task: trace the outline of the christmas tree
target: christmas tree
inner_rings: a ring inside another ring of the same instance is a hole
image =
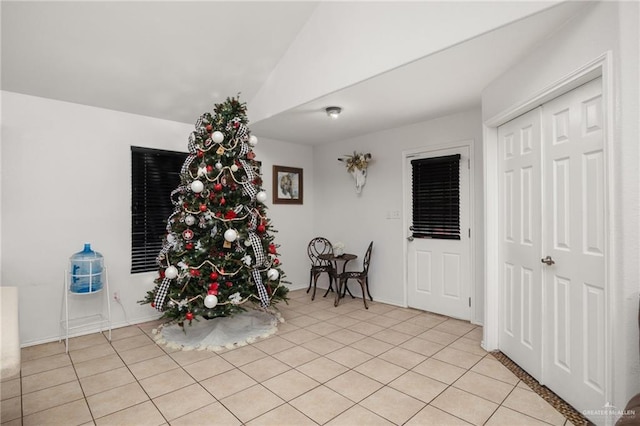
[[[281,267],[270,221],[266,215],[265,202],[268,196],[261,188],[262,180],[253,149],[257,142],[247,126],[246,105],[235,98],[228,98],[225,102],[215,105],[213,114],[205,112],[198,120],[188,142],[189,155],[181,168],[181,184],[170,195],[175,208],[167,221],[167,231],[162,249],[157,259],[160,268],[154,289],[148,292],[141,304],[149,303],[167,318],[180,323],[193,320],[197,315],[208,319],[232,315],[244,310],[246,304],[258,304],[263,308],[286,298],[288,290]]]

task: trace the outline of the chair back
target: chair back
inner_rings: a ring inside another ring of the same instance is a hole
[[[324,266],[329,265],[329,261],[323,260],[318,257],[319,255],[324,254],[328,254],[333,253],[333,248],[331,242],[325,238],[321,237],[314,237],[309,243],[307,248],[307,252],[313,266]]]
[[[363,268],[364,266],[363,273],[365,276],[368,272],[371,256],[372,249],[373,245],[373,241],[371,241],[366,252],[363,262]]]

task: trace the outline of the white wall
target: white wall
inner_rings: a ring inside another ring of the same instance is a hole
[[[611,380],[614,387],[610,402],[619,408],[624,407],[628,398],[640,390],[640,366],[638,358],[638,296],[640,288],[639,247],[640,231],[639,200],[640,186],[638,137],[639,131],[638,99],[640,94],[638,87],[639,75],[638,56],[640,52],[638,27],[640,20],[639,4],[635,2],[602,2],[596,4],[548,39],[513,68],[490,85],[483,94],[483,118],[489,120],[541,93],[565,77],[607,52],[612,54],[613,90],[609,93],[613,98],[611,114],[613,127],[609,129],[614,147],[611,153],[612,177],[609,211],[613,216],[613,227],[610,231],[612,263],[610,267],[613,276],[610,309],[613,320],[610,329],[612,339],[610,351],[614,371]]]
[[[110,292],[119,291],[123,306],[112,304],[113,322],[115,326],[157,318],[159,314],[147,305],[142,306],[137,303],[153,285],[155,272],[130,275],[130,145],[182,151],[186,152],[188,136],[194,125],[168,121],[8,92],[2,92],[2,215],[2,285],[19,287],[21,345],[27,345],[58,339],[63,292],[63,279],[69,256],[81,250],[84,242],[91,242],[94,249],[102,253],[109,271]],[[275,207],[269,212],[275,227],[282,230],[276,237],[276,242],[282,245],[282,260],[289,279],[296,285],[303,286],[307,271],[301,265],[301,241],[311,232],[312,197],[306,197],[305,206]],[[269,173],[265,178],[265,188],[269,191],[271,186],[270,171],[272,162],[303,167],[309,171],[309,184],[313,183],[311,149],[273,141],[260,141],[256,159],[263,161],[263,169]],[[295,230],[288,227],[291,222],[299,224]]]
[[[484,294],[482,289],[483,265],[482,248],[484,244],[481,228],[483,222],[482,187],[482,138],[481,113],[479,108],[445,117],[404,127],[382,131],[343,141],[314,147],[316,215],[314,225],[315,235],[327,237],[332,242],[340,241],[346,244],[346,251],[358,254],[359,259],[349,264],[349,270],[360,268],[364,253],[370,241],[375,241],[370,268],[370,290],[374,300],[404,306],[406,288],[402,278],[405,265],[403,255],[407,232],[403,227],[403,220],[387,219],[387,212],[397,210],[404,216],[402,163],[404,150],[472,139],[475,145],[475,180],[476,188],[474,200],[476,206],[474,218],[474,246],[478,257],[474,274],[477,286],[474,301],[480,308],[473,320],[482,323],[483,315],[482,306]],[[338,158],[354,152],[370,152],[373,156],[368,168],[367,182],[360,195],[356,194],[354,181]]]

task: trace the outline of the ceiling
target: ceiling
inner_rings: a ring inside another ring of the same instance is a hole
[[[191,123],[214,104],[240,92],[242,101],[251,101],[314,12],[317,2],[14,2],[2,1],[2,63],[1,86],[3,90],[182,122]],[[253,133],[263,137],[309,145],[322,144],[442,116],[480,105],[482,88],[515,63],[530,49],[577,14],[586,3],[567,2],[410,63],[378,75],[251,124]],[[341,106],[344,112],[338,120],[330,120],[323,109],[331,105]]]

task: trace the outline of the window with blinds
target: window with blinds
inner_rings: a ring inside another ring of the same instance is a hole
[[[459,170],[460,154],[446,156],[412,160],[412,224],[411,229],[413,237],[418,238],[451,239],[460,239],[460,174]]]
[[[170,193],[180,185],[180,170],[188,154],[179,152],[137,147],[131,146],[131,155],[132,199],[131,203],[132,227],[131,273],[153,271],[158,268],[155,260],[162,247],[163,237],[166,232],[166,221],[173,211],[174,207],[170,198]]]

